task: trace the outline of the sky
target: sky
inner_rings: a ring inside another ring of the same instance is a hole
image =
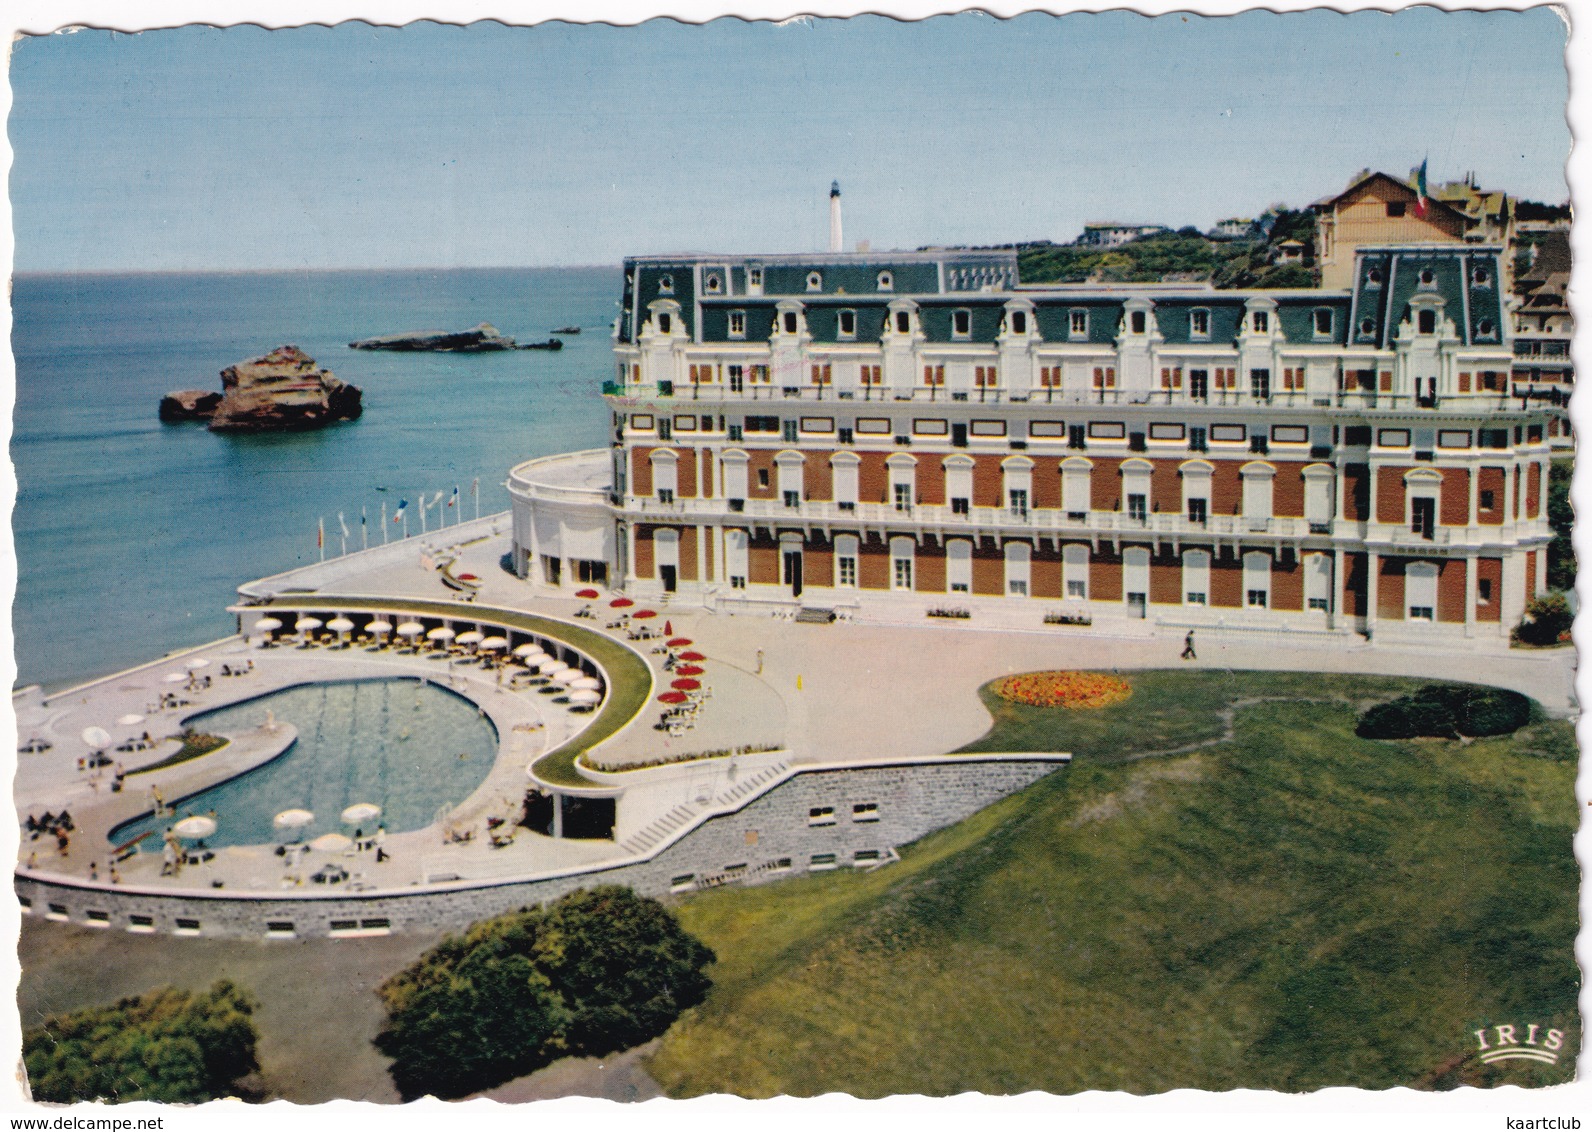
[[[699,27],[658,19],[633,27],[563,24],[376,27],[355,23],[287,29],[185,27],[131,34],[90,29],[18,39],[12,50],[11,189],[17,270],[174,270],[614,264],[624,255],[693,250],[764,252],[821,250],[827,244],[827,188],[840,180],[848,241],[889,248],[1075,238],[1086,221],[1114,220],[1200,226],[1331,195],[1367,166],[1402,176],[1426,158],[1433,183],[1474,172],[1482,185],[1553,203],[1566,199],[1565,24],[1550,10],[1446,13],[1419,7],[1398,12],[1255,12],[1213,19],[1177,15],[949,16],[908,23],[875,16],[777,24],[724,18]]]

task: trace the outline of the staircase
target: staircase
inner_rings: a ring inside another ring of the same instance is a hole
[[[832,609],[826,609],[804,606],[799,609],[794,618],[795,623],[816,624],[831,624],[838,618],[836,612]]]
[[[662,816],[622,843],[622,848],[631,854],[639,855],[667,840],[674,833],[689,825],[698,812],[691,805],[681,804]]]
[[[648,854],[658,849],[691,826],[705,813],[730,811],[738,808],[741,803],[754,797],[783,776],[788,768],[788,762],[780,760],[731,785],[708,802],[698,805],[680,804],[621,843],[621,848],[633,855]]]

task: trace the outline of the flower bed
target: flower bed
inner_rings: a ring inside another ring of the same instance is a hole
[[[1062,707],[1075,710],[1106,707],[1127,700],[1132,694],[1132,687],[1125,679],[1101,673],[1077,671],[1047,671],[1021,674],[1002,678],[994,682],[992,689],[997,696],[1010,702],[1039,707]]]

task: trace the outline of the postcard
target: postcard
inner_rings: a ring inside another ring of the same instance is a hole
[[[1562,10],[917,13],[497,22],[435,8],[429,20],[289,17],[283,27],[146,18],[133,27],[23,25],[10,50],[16,862],[18,1113],[269,1120],[282,1106],[364,1101],[361,1119],[426,1120],[557,1098],[932,1098],[933,1119],[1035,1093],[1052,1120],[1086,1097],[1202,1096],[1212,1114],[1246,1090],[1331,1113],[1331,1098],[1512,1127],[1573,1128],[1579,1050],[1574,468],[1568,27]],[[696,1119],[701,1102],[582,1110],[593,1120]]]

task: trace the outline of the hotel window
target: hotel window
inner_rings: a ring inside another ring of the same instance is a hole
[[[672,319],[670,314],[666,312],[660,312],[657,316],[657,325],[659,333],[667,335],[672,333]]]
[[[650,457],[655,497],[659,503],[668,504],[674,501],[677,488],[677,458],[675,452],[664,450],[653,451]]]
[[[1087,309],[1071,309],[1069,313],[1069,337],[1073,339],[1081,339],[1088,337],[1089,325],[1089,319]]]
[[[1010,516],[1015,518],[1024,519],[1028,518],[1032,486],[1032,462],[1023,457],[1014,457],[1003,465],[1003,491]]]
[[[1405,216],[1406,212],[1406,202],[1402,201],[1388,201],[1386,204],[1386,216],[1389,218],[1400,218]]]
[[[913,586],[914,541],[907,537],[897,537],[890,540],[890,550],[892,569],[892,589],[900,591],[911,591]]]
[[[1420,286],[1424,288],[1430,288],[1435,286],[1435,274],[1429,267],[1420,271],[1418,278]]]
[[[1026,312],[1019,310],[1010,312],[1009,323],[1011,333],[1017,335],[1023,335],[1027,333],[1027,317]]]
[[[719,294],[722,289],[722,282],[720,277],[716,274],[709,274],[706,280],[706,292],[709,294]]]
[[[947,591],[953,593],[967,593],[971,591],[972,571],[972,543],[965,539],[953,539],[946,542],[946,561]]]
[[[882,367],[878,365],[863,364],[860,368],[859,381],[864,386],[877,386],[882,384]]]
[[[1164,391],[1181,390],[1183,383],[1183,372],[1181,367],[1162,367],[1161,374],[1161,387]]]
[[[1259,463],[1250,463],[1241,468],[1242,485],[1242,516],[1247,530],[1268,530],[1273,514],[1273,485],[1275,469],[1268,465]]]
[[[879,820],[879,805],[875,802],[853,804],[852,812],[852,821],[857,822],[871,822]]]
[[[811,373],[812,385],[823,386],[831,384],[832,374],[832,365],[827,363],[811,365]]]
[[[1231,391],[1236,389],[1237,377],[1237,369],[1233,367],[1217,367],[1214,372],[1215,388],[1219,391]]]
[[[1061,467],[1062,477],[1062,506],[1069,519],[1082,521],[1091,509],[1091,463],[1083,457],[1073,457],[1063,462]]]
[[[1334,312],[1329,308],[1316,308],[1313,317],[1313,328],[1314,336],[1318,339],[1331,338],[1334,333]]]
[[[808,292],[818,292],[822,290],[822,274],[816,271],[808,273],[806,280],[806,288]]]
[[[924,365],[924,385],[929,386],[943,386],[945,382],[945,365],[934,366]]]
[[[748,575],[748,536],[746,530],[730,529],[725,531],[724,539],[725,553],[724,569],[730,585],[731,589],[745,589]]]
[[[810,826],[827,825],[835,824],[836,818],[833,805],[823,807],[812,807],[809,811],[808,821]]]
[[[1332,576],[1332,556],[1327,554],[1311,554],[1304,557],[1304,587],[1307,609],[1324,612],[1330,610],[1330,600]]]
[[[1478,286],[1488,286],[1490,279],[1489,273],[1485,267],[1478,266],[1473,270],[1472,277],[1474,284]]]
[[[1305,387],[1305,367],[1288,367],[1283,370],[1283,389],[1287,392],[1302,392]],[[1277,439],[1274,434],[1273,439]]]
[[[1262,552],[1253,552],[1243,555],[1243,580],[1246,597],[1245,606],[1252,608],[1269,608],[1271,563],[1270,555]]]
[[[745,335],[745,311],[729,311],[728,322],[728,334],[731,339],[743,339]]]
[[[1063,576],[1065,597],[1070,599],[1087,600],[1088,592],[1089,546],[1075,543],[1066,545],[1063,550]]]
[[[793,334],[797,332],[797,317],[795,312],[788,311],[782,313],[782,324],[784,333],[789,334]]]
[[[1062,383],[1062,366],[1041,366],[1041,388],[1060,388]]]
[[[1264,334],[1269,332],[1269,314],[1265,311],[1256,311],[1251,313],[1251,326],[1254,333],[1259,334]]]
[[[708,383],[713,381],[713,366],[709,364],[698,365],[694,364],[689,366],[689,377],[692,384]]]
[[[836,586],[846,588],[855,588],[857,584],[859,539],[852,535],[840,535],[835,538]]]
[[[957,339],[968,339],[971,334],[971,311],[965,308],[960,308],[952,311],[952,338]]]
[[[672,275],[664,275],[660,277],[658,288],[661,295],[672,295],[674,290]]]
[[[1207,339],[1210,335],[1210,310],[1203,308],[1197,308],[1190,311],[1189,333],[1192,338]]]
[[[1116,374],[1115,367],[1098,367],[1093,367],[1093,387],[1098,390],[1114,389],[1116,385]]]
[[[749,287],[760,289],[763,285],[763,268],[760,266],[748,266],[748,283]]]
[[[1314,465],[1304,471],[1304,502],[1305,518],[1314,533],[1324,533],[1329,530],[1335,511],[1334,475],[1330,467],[1323,465]]]
[[[845,511],[855,511],[859,496],[859,458],[853,454],[843,452],[832,456],[830,462],[831,466],[832,498],[838,510]]]
[[[1141,335],[1146,332],[1147,324],[1146,312],[1142,311],[1133,311],[1130,315],[1130,333],[1137,335]]]
[[[1028,543],[1018,541],[1007,543],[1004,550],[1006,582],[1006,593],[1011,596],[1028,596],[1030,591],[1030,571],[1031,549]]]
[[[1436,312],[1429,309],[1418,310],[1417,319],[1417,330],[1419,334],[1428,335],[1436,333]]]
[[[854,339],[856,335],[856,314],[854,310],[846,309],[838,312],[838,336],[843,339]]]
[[[1208,371],[1204,369],[1190,369],[1189,374],[1189,395],[1193,400],[1204,401],[1208,398],[1209,385],[1208,380]]]
[[[895,324],[896,332],[903,334],[908,333],[910,328],[910,314],[906,311],[897,311],[895,315]]]
[[[998,385],[997,366],[975,366],[975,387],[981,389],[994,388]]]
[[[888,292],[893,291],[893,277],[890,271],[882,271],[878,273],[876,281],[877,289],[882,292]]]
[[[1122,551],[1124,599],[1128,607],[1130,617],[1142,619],[1146,616],[1149,590],[1150,560],[1149,551],[1142,547],[1128,547]]]
[[[1436,564],[1428,562],[1412,562],[1406,568],[1405,577],[1407,620],[1434,622],[1437,597],[1438,568]]]
[[[1478,579],[1477,586],[1477,605],[1484,605],[1490,604],[1492,600],[1492,589],[1493,591],[1492,579]]]
[[[741,393],[744,389],[744,368],[740,365],[732,365],[728,366],[729,388],[731,393]]]
[[[973,463],[970,458],[963,456],[947,458],[944,466],[945,476],[945,491],[947,500],[953,515],[969,515],[973,478]]]
[[[1184,595],[1184,604],[1194,606],[1203,606],[1208,605],[1210,565],[1210,553],[1202,550],[1189,550],[1184,553],[1182,567],[1182,580]]]

